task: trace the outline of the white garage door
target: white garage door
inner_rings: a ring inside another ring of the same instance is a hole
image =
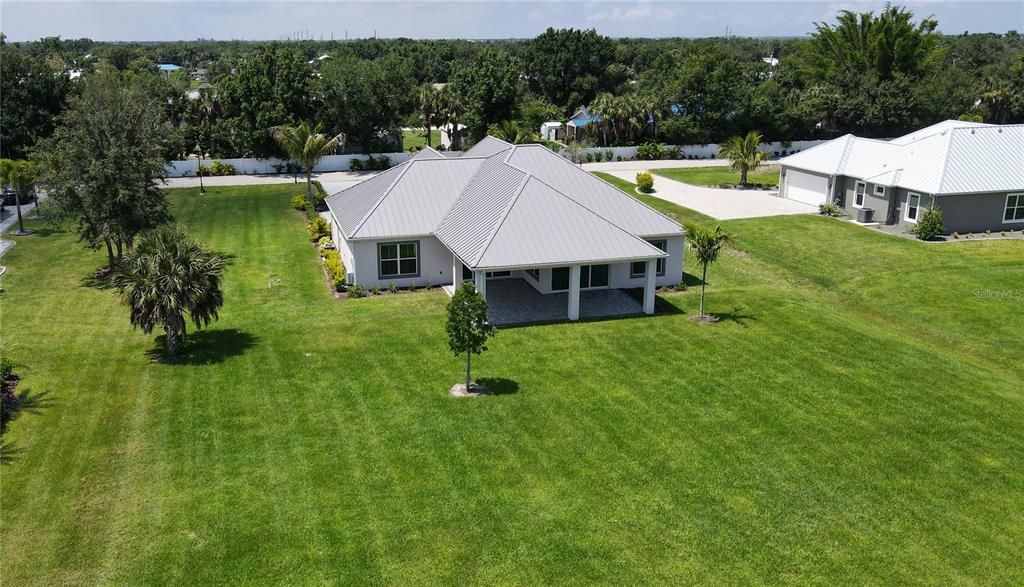
[[[825,204],[828,187],[828,177],[790,169],[786,173],[783,197],[808,204],[816,205]]]

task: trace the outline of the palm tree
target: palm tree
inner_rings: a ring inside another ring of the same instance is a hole
[[[12,188],[15,193],[15,204],[19,227],[17,235],[29,234],[24,227],[21,209],[21,202],[22,196],[27,196],[32,190],[38,174],[35,164],[28,160],[20,160],[14,161],[6,159],[0,161],[0,180],[4,185]]]
[[[536,143],[539,139],[538,134],[522,128],[520,125],[513,121],[506,120],[494,126],[491,131],[492,135],[511,144],[527,144]]]
[[[418,106],[420,116],[422,117],[426,131],[425,137],[427,146],[431,148],[431,133],[432,127],[438,123],[439,115],[439,92],[430,84],[425,84],[420,87],[418,96],[419,102]]]
[[[458,152],[461,148],[461,141],[462,137],[458,128],[459,122],[465,114],[466,108],[461,98],[456,91],[451,88],[451,86],[447,86],[440,92],[439,109],[442,119],[449,129],[450,146],[450,150]]]
[[[712,229],[689,223],[686,227],[686,238],[688,246],[702,266],[701,289],[699,318],[704,319],[704,306],[706,279],[708,265],[716,261],[721,251],[732,239],[730,235],[722,231],[720,225]]]
[[[338,145],[344,145],[345,137],[344,132],[330,138],[319,132],[319,126],[314,127],[304,120],[297,126],[279,126],[272,129],[273,136],[285,152],[289,158],[305,170],[307,187],[307,200],[313,204],[312,187],[312,175],[313,169],[322,158],[334,151]]]
[[[748,171],[758,168],[768,155],[758,149],[763,136],[757,131],[751,130],[744,136],[732,136],[719,151],[719,157],[729,159],[731,163],[730,168],[740,173],[740,185],[747,185]]]
[[[157,325],[164,329],[167,355],[173,357],[177,354],[181,340],[186,334],[186,312],[198,330],[218,318],[218,310],[223,304],[223,295],[220,287],[226,262],[224,258],[207,250],[176,225],[167,225],[144,234],[133,249],[125,258],[114,278],[114,283],[121,295],[123,303],[130,306],[130,323],[149,335]]]

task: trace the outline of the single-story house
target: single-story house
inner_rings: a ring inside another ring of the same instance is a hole
[[[679,284],[683,273],[683,230],[679,224],[540,145],[513,145],[488,136],[461,155],[446,157],[427,147],[411,159],[376,176],[326,198],[333,226],[333,239],[346,266],[349,284],[371,287],[442,285],[450,293],[465,280],[471,280],[486,299],[489,286],[503,280],[519,280],[540,296],[568,294],[565,316],[574,321],[580,317],[580,291],[643,288],[642,311],[653,314],[656,286]]]
[[[599,123],[602,119],[599,115],[591,113],[587,108],[581,106],[569,119],[566,125],[566,139],[572,141],[581,139],[586,128],[591,124]]]
[[[815,205],[833,202],[859,221],[884,223],[908,230],[917,222],[923,209],[932,205],[942,209],[946,232],[976,232],[1024,228],[1024,125],[995,125],[949,120],[889,141],[847,135],[781,159],[780,196]]]

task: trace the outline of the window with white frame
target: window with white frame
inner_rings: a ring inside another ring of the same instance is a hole
[[[875,185],[873,191],[873,192],[876,197],[883,198],[885,197],[886,189],[883,185]]]
[[[1017,194],[1008,194],[1005,206],[1003,220],[1006,223],[1017,223],[1024,222],[1024,192]]]
[[[912,192],[908,192],[905,219],[910,222],[917,222],[920,204],[920,195]]]
[[[630,277],[635,278],[644,277],[646,274],[646,261],[635,261],[630,264]],[[658,258],[656,265],[656,275],[660,277],[666,275],[666,258]],[[648,242],[663,251],[667,251],[667,240],[654,240]]]
[[[419,275],[419,244],[416,240],[411,242],[378,243],[379,277],[415,277]]]
[[[864,202],[866,189],[866,184],[858,180],[855,184],[855,193],[853,205],[855,207],[860,208],[864,206]]]

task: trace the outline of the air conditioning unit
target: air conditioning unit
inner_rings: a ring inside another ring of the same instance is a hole
[[[870,208],[859,208],[857,214],[857,222],[865,224],[873,222],[873,218],[874,210]]]

